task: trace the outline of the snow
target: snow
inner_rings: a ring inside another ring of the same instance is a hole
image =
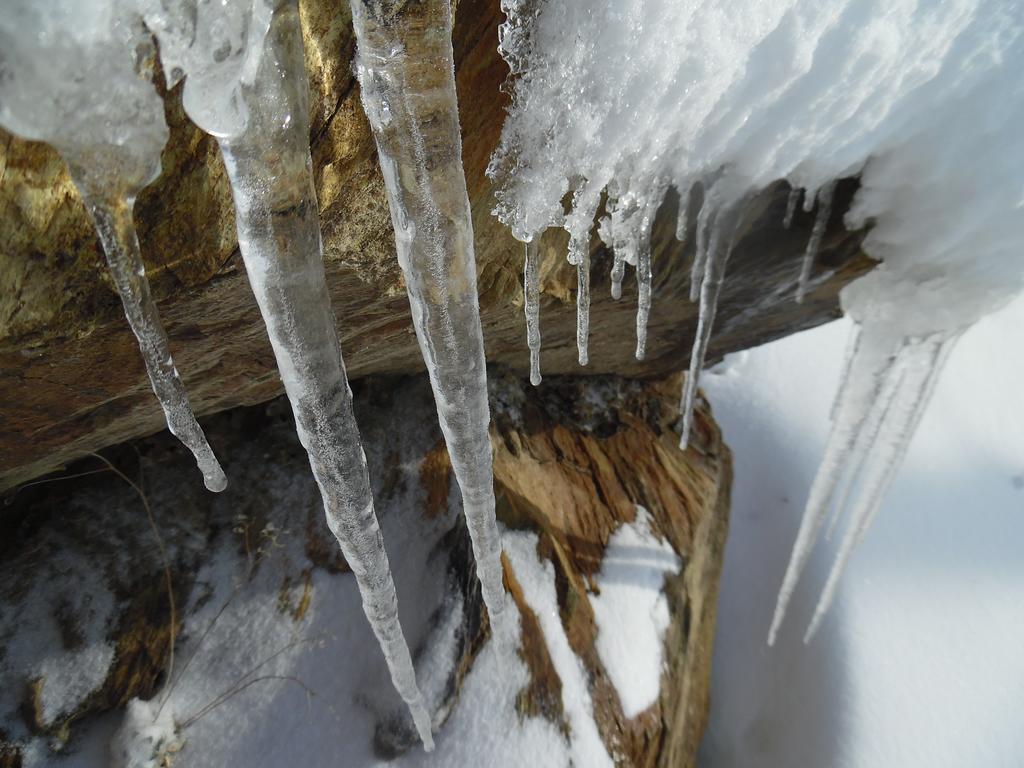
[[[1017,715],[1024,704],[1024,662],[1017,647],[1024,628],[1024,578],[1017,546],[1023,535],[1022,497],[1024,412],[1015,383],[1024,377],[1019,350],[1024,319],[1024,300],[1019,299],[968,330],[954,350],[876,522],[854,554],[831,610],[810,646],[800,642],[832,558],[824,546],[810,555],[805,582],[796,588],[790,610],[795,620],[782,626],[774,648],[764,646],[774,598],[803,506],[827,436],[832,393],[843,366],[843,347],[853,324],[848,319],[728,358],[725,365],[709,372],[703,384],[736,461],[732,516],[721,587],[712,675],[711,716],[699,763],[710,768],[810,765],[861,768],[892,764],[908,768],[963,765],[1017,766],[1024,746]]]
[[[160,709],[156,703],[132,699],[127,705],[123,723],[113,738],[111,748],[111,765],[115,768],[161,768],[173,760],[173,754],[184,746],[177,738],[173,714],[169,708]]]
[[[593,716],[593,705],[588,685],[588,677],[582,662],[573,652],[561,621],[555,586],[554,569],[550,562],[541,562],[536,554],[537,538],[536,533],[506,533],[504,540],[505,549],[523,589],[524,596],[537,617],[553,664],[562,684],[562,701],[569,727],[571,765],[593,768],[611,768],[614,764],[602,740]]]
[[[23,572],[3,574],[5,594],[15,593],[22,578],[29,585],[19,601],[0,616],[0,683],[0,713],[7,718],[23,704],[24,682],[36,680],[40,686],[38,699],[42,724],[51,725],[73,712],[103,681],[114,658],[114,645],[105,638],[116,610],[116,601],[88,558],[79,553],[70,552],[34,565],[23,561]],[[63,643],[62,621],[80,627],[80,642],[62,653],[40,654],[39,648],[60,648]],[[39,545],[43,553],[61,545],[58,541],[48,540]],[[71,600],[72,595],[81,595],[81,599]]]
[[[668,602],[663,590],[666,576],[680,572],[681,562],[668,543],[657,538],[650,528],[651,518],[646,509],[637,506],[635,521],[621,526],[609,540],[596,581],[599,593],[591,597],[597,628],[596,647],[603,666],[616,690],[625,716],[632,719],[656,702],[661,689],[663,638],[670,621]]]
[[[447,0],[430,0],[412,8],[395,3],[368,4],[355,0],[351,4],[357,51],[355,66],[364,108],[373,131],[390,207],[398,260],[405,277],[413,323],[434,394],[438,418],[460,488],[484,600],[497,637],[510,641],[513,629],[502,581],[499,538],[496,523],[486,365],[478,299],[471,213],[463,166],[451,38],[452,10]]]

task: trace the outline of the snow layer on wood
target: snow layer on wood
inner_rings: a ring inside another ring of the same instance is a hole
[[[852,481],[851,522],[840,564],[869,525],[926,405],[947,348],[963,330],[1016,295],[1024,282],[1023,142],[1019,128],[1024,121],[1024,7],[999,0],[832,0],[710,2],[633,0],[596,7],[585,0],[550,4],[529,0],[506,0],[500,48],[511,68],[512,107],[488,172],[498,182],[496,213],[519,238],[553,225],[580,232],[575,202],[608,193],[600,235],[614,251],[613,294],[618,295],[626,264],[637,265],[642,317],[648,310],[648,271],[637,255],[638,211],[659,185],[672,184],[683,193],[697,180],[706,192],[698,215],[690,298],[700,300],[698,329],[683,397],[683,444],[730,251],[727,244],[742,231],[742,220],[721,221],[727,210],[742,210],[742,197],[782,178],[793,186],[784,223],[790,222],[802,187],[805,212],[818,207],[815,224],[796,282],[797,300],[803,300],[830,215],[835,179],[860,173],[861,186],[844,220],[848,227],[872,226],[863,248],[885,264],[842,292],[843,310],[870,330],[874,351],[844,388],[837,422],[780,597],[772,635],[825,513],[846,455],[867,455],[862,482]],[[884,391],[892,400],[894,427],[884,407],[873,404]],[[638,352],[643,348],[643,322],[638,322]]]
[[[629,718],[635,717],[655,702],[661,689],[663,637],[670,620],[668,604],[664,591],[664,582],[667,575],[678,573],[682,564],[667,541],[659,540],[650,529],[651,518],[646,509],[637,506],[635,522],[621,526],[609,540],[596,581],[599,591],[591,599],[598,631],[596,645],[602,663],[618,693],[624,715]]]
[[[593,704],[588,685],[588,676],[582,662],[572,650],[562,624],[555,587],[554,568],[550,563],[540,561],[536,553],[537,535],[530,533],[506,533],[503,542],[527,601],[536,614],[553,664],[562,684],[562,703],[570,730],[570,750],[571,764],[591,768],[611,768],[614,764],[600,735],[593,714]]]

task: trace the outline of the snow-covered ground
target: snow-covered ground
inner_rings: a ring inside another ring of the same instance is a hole
[[[117,478],[94,481],[62,498],[63,525],[36,539],[36,550],[61,552],[37,566],[0,570],[0,595],[21,594],[2,581],[19,577],[32,585],[28,598],[0,604],[0,733],[23,746],[24,766],[39,768],[153,768],[152,754],[166,754],[175,768],[232,767],[457,768],[482,765],[515,768],[596,768],[615,765],[597,726],[586,665],[573,650],[560,618],[554,568],[537,550],[538,536],[530,531],[502,531],[502,544],[525,601],[534,613],[561,684],[561,721],[522,712],[517,701],[530,673],[516,651],[488,639],[471,664],[454,701],[448,688],[474,627],[467,610],[469,567],[451,534],[461,518],[460,493],[450,478],[447,507],[430,515],[421,470],[423,458],[441,439],[426,379],[400,382],[390,397],[362,395],[356,403],[381,523],[393,566],[402,622],[416,657],[417,677],[435,720],[436,751],[426,754],[417,741],[362,609],[352,574],[334,572],[310,554],[325,545],[328,559],[336,550],[323,524],[320,497],[285,405],[278,400],[259,419],[258,437],[225,441],[223,420],[212,432],[233,482],[223,494],[203,495],[184,452],[143,451],[146,494],[158,528],[168,536],[170,557],[195,564],[195,586],[179,594],[178,615],[182,623],[169,684],[150,701],[73,724],[67,745],[27,731],[19,710],[26,679],[42,679],[42,708],[47,724],[74,710],[105,680],[114,656],[113,623],[124,605],[103,576],[110,570],[131,583],[135,559],[156,558],[151,535],[137,497]],[[602,594],[594,596],[598,652],[628,713],[637,714],[657,700],[662,677],[662,641],[670,617],[663,581],[683,565],[668,544],[653,534],[649,515],[639,507],[636,520],[615,530],[596,576]],[[54,613],[64,600],[83,589],[91,596],[79,610],[83,640],[77,648],[65,649]],[[90,546],[74,536],[84,526],[119,532],[99,559],[79,554]],[[111,763],[112,740],[118,759]]]
[[[1024,710],[1024,567],[1019,554],[1024,531],[1024,298],[977,323],[954,350],[899,476],[889,492],[878,519],[855,554],[834,608],[809,646],[801,641],[837,542],[819,544],[774,649],[765,644],[771,614],[805,500],[827,436],[829,410],[836,387],[849,321],[844,320],[733,356],[701,380],[736,459],[732,522],[723,575],[713,673],[711,720],[702,751],[701,768],[823,766],[841,768],[972,766],[997,768],[1021,765],[1024,743],[1019,714]]]

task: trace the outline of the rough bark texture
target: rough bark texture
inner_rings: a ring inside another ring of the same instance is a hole
[[[502,523],[539,534],[538,555],[553,564],[561,620],[572,648],[586,667],[599,733],[619,766],[678,768],[693,765],[705,721],[718,580],[728,521],[731,458],[705,404],[701,404],[690,450],[677,449],[677,378],[653,382],[553,377],[537,390],[509,375],[492,382],[496,486]],[[141,499],[96,459],[72,469],[100,474],[22,489],[0,515],[0,756],[15,760],[32,734],[45,737],[51,748],[74,750],[96,715],[119,709],[132,697],[150,698],[164,686],[172,631],[165,575]],[[335,574],[325,583],[330,591],[355,588],[331,539],[285,404],[278,399],[266,407],[237,410],[209,420],[208,431],[231,447],[225,468],[241,480],[217,497],[201,491],[185,451],[165,433],[108,453],[115,466],[141,485],[166,550],[176,599],[179,671],[195,648],[213,658],[232,656],[208,621],[192,614],[218,589],[199,569],[216,555],[220,577],[230,580],[249,611],[265,603],[298,633],[314,631],[304,620],[325,596],[317,571]],[[452,479],[425,382],[373,379],[356,389],[359,418],[372,434],[414,414],[430,428],[410,462],[410,431],[366,444],[371,465],[377,467],[379,507],[435,541],[430,568],[448,569],[450,587],[463,595],[457,658],[441,711],[450,712],[487,633],[465,528],[448,507]],[[621,524],[634,520],[637,503],[651,512],[652,528],[676,550],[684,567],[665,583],[672,618],[665,637],[665,664],[658,701],[635,718],[627,719],[594,645],[597,631],[590,599],[609,537]],[[566,734],[561,681],[552,663],[544,634],[507,560],[505,581],[523,616],[521,650],[530,678],[515,701],[521,717],[546,717]],[[57,715],[42,704],[59,682],[31,672],[45,658],[54,670],[86,644],[105,644],[115,648],[108,671]],[[385,712],[379,718],[374,742],[378,755],[394,755],[415,745],[415,735]],[[90,584],[93,603],[110,593],[114,607],[105,623],[86,622],[88,601],[52,585],[54,568],[72,583]],[[29,619],[61,628],[45,642],[34,642],[29,659],[15,644]],[[181,765],[206,765],[201,738],[186,729]],[[411,479],[423,504],[402,510],[390,506]],[[329,702],[340,710],[365,706],[356,690],[351,701]],[[400,601],[437,597],[403,593]],[[15,669],[10,653],[22,653]],[[452,526],[438,532],[438,520]]]
[[[47,147],[0,134],[0,490],[52,470],[88,451],[160,430],[163,420],[103,264],[98,242],[58,155]],[[143,253],[178,366],[200,414],[268,400],[282,391],[269,346],[238,255],[230,194],[215,143],[186,121],[177,88],[166,99],[171,138],[163,156],[164,174],[142,194],[135,211]],[[301,0],[312,100],[312,147],[330,287],[350,376],[414,372],[422,368],[394,249],[388,210],[371,136],[360,105],[351,65],[354,47],[347,0]],[[842,185],[810,295],[802,306],[793,301],[801,254],[814,216],[799,212],[791,232],[781,228],[786,192],[783,184],[768,189],[750,205],[746,234],[733,256],[718,318],[711,358],[823,322],[835,315],[838,288],[871,267],[859,249],[862,233],[846,233],[840,219],[855,184]],[[489,362],[521,372],[528,364],[520,290],[522,248],[490,213],[494,194],[483,170],[500,133],[507,98],[499,89],[508,71],[496,51],[499,0],[461,0],[454,35],[466,175],[473,210],[481,306]],[[585,372],[659,376],[686,366],[697,309],[685,299],[693,242],[680,246],[672,237],[676,201],[669,199],[655,227],[655,282],[647,360],[633,360],[635,288],[628,277],[622,302],[612,302],[608,289],[609,256],[594,237],[591,364]],[[543,240],[542,290],[543,372],[577,373],[574,312],[575,270],[564,262],[565,234],[552,231]]]

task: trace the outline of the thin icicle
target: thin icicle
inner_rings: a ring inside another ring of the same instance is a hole
[[[656,215],[668,186],[660,181],[649,186],[643,203],[636,239],[637,278],[638,286],[638,301],[636,319],[636,345],[635,356],[637,360],[643,360],[646,352],[647,328],[652,302],[651,293],[652,289],[651,234]]]
[[[675,239],[681,243],[685,243],[688,233],[688,221],[689,205],[692,189],[692,185],[688,184],[678,188],[679,198],[679,206],[677,214],[675,233]]]
[[[128,323],[137,339],[152,387],[163,410],[168,428],[192,453],[203,476],[206,488],[215,492],[224,491],[228,480],[192,411],[187,394],[171,355],[168,338],[151,295],[132,218],[133,199],[121,196],[112,200],[97,200],[92,194],[84,193],[85,203],[101,240],[111,274],[120,296]]]
[[[590,267],[589,232],[581,236],[571,235],[569,244],[570,262],[577,264],[577,294],[576,298],[577,314],[577,330],[576,334],[579,364],[585,366],[589,361],[588,345],[589,341],[590,289]]]
[[[840,580],[855,546],[860,542],[880,507],[886,491],[898,472],[917,426],[929,400],[938,374],[951,346],[949,337],[944,334],[936,334],[928,339],[909,341],[898,354],[900,368],[895,393],[880,420],[881,429],[874,442],[875,448],[866,456],[863,465],[854,469],[861,477],[858,481],[858,498],[849,518],[847,529],[804,638],[807,643],[814,636],[835,597]]]
[[[712,217],[713,223],[709,224],[712,230],[704,261],[703,275],[700,280],[700,298],[697,330],[691,353],[690,365],[685,378],[680,405],[682,420],[680,439],[680,449],[686,449],[692,427],[693,411],[699,379],[710,340],[719,298],[728,260],[734,245],[743,208],[746,198],[741,198],[722,205],[720,211]],[[713,202],[705,199],[705,207]]]
[[[933,359],[928,364],[928,373],[916,399],[913,412],[907,428],[907,438],[901,442],[901,448],[890,464],[889,475],[885,481],[885,489],[889,486],[900,468],[910,445],[911,440],[917,429],[930,401],[946,361],[949,355],[959,338],[959,333],[945,334],[936,334],[938,346],[934,351]],[[881,505],[882,495],[881,494],[867,515],[858,533],[857,543],[859,544],[870,527]]]
[[[792,187],[789,192],[788,196],[786,209],[783,221],[783,225],[785,229],[790,229],[802,191],[800,187]]]
[[[609,201],[609,217],[604,220],[601,231],[602,237],[613,252],[613,266],[611,272],[611,295],[616,301],[621,298],[626,263],[636,266],[638,245],[637,230],[639,225],[638,208],[635,196],[627,191],[622,191],[620,195]]]
[[[694,260],[691,267],[690,288],[689,299],[697,302],[701,295],[702,285],[705,274],[709,243],[711,238],[711,231],[715,225],[715,220],[718,214],[718,203],[709,191],[698,214],[696,225],[696,238]]]
[[[857,372],[845,386],[844,396],[839,405],[821,463],[811,487],[797,536],[778,597],[775,611],[767,643],[773,646],[793,592],[826,517],[832,498],[846,468],[859,431],[895,363],[895,349],[884,339],[872,339],[870,343],[859,344],[850,370]]]
[[[525,244],[524,269],[524,311],[527,328],[527,342],[530,359],[530,380],[532,385],[536,386],[540,384],[542,380],[540,368],[541,337],[539,319],[539,247],[540,233]]]
[[[292,0],[283,0],[271,8],[256,2],[248,14],[243,6],[206,6],[191,29],[187,17],[170,17],[156,12],[147,20],[159,36],[164,67],[171,72],[176,66],[188,76],[183,103],[199,126],[218,137],[234,196],[239,244],[251,285],[261,311],[296,422],[297,431],[322,494],[327,520],[358,583],[365,613],[380,644],[395,687],[408,705],[425,748],[432,749],[430,717],[416,682],[411,658],[398,618],[397,597],[375,512],[366,462],[352,408],[352,400],[325,281],[318,216],[309,149],[308,98],[298,9]],[[231,40],[233,47],[228,56],[203,44],[207,41]]]
[[[844,395],[846,386],[851,376],[853,362],[857,355],[861,340],[861,327],[860,323],[855,323],[848,337],[841,370],[839,383],[833,399],[829,414],[830,422],[834,422],[841,401]]]
[[[590,289],[590,232],[601,197],[599,184],[582,182],[573,195],[573,210],[565,217],[564,226],[569,235],[568,261],[577,267],[577,293],[576,297],[577,313],[577,347],[579,364],[585,366],[589,361],[589,336],[591,296]]]
[[[374,134],[392,216],[399,262],[404,272],[416,333],[430,378],[440,423],[460,488],[483,595],[494,635],[502,642],[511,642],[516,620],[506,601],[495,512],[485,357],[478,302],[471,213],[464,175],[451,37],[451,4],[446,0],[426,0],[412,5],[398,0],[351,1],[357,44],[356,70],[364,107]]]
[[[227,480],[196,419],[171,355],[169,342],[150,291],[133,222],[135,196],[160,174],[160,153],[169,136],[161,104],[145,64],[154,52],[151,39],[141,27],[141,19],[125,7],[95,0],[57,0],[47,3],[13,0],[4,6],[0,28],[0,125],[22,137],[48,142],[60,152],[97,230],[130,327],[137,339],[151,385],[164,412],[169,430],[191,450],[211,492],[225,489]]]
[[[802,303],[805,297],[812,267],[817,256],[830,218],[835,187],[835,181],[822,185],[817,195],[818,209],[809,240],[804,255],[800,273],[797,294],[797,302]]]

